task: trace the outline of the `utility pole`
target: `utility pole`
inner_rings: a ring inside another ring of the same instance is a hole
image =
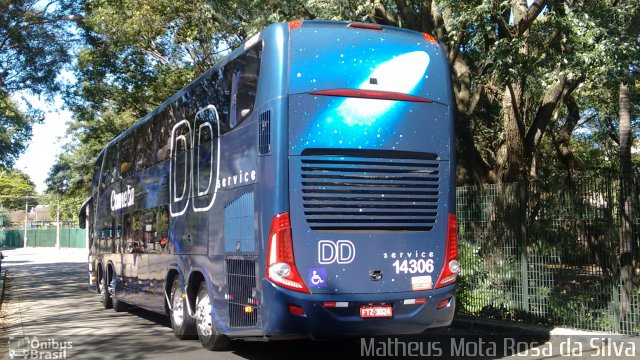
[[[28,217],[28,197],[25,196],[25,215],[24,234],[24,248],[27,248],[27,235]]]
[[[60,197],[58,194],[57,209],[56,229],[56,246],[55,244],[56,249],[60,249]]]

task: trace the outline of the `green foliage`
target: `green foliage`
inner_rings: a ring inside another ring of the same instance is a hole
[[[0,168],[11,168],[21,152],[25,150],[28,142],[31,137],[31,119],[19,109],[16,103],[8,96],[4,96],[0,94]]]
[[[68,38],[69,34],[66,22],[74,19],[72,15],[76,9],[76,1],[62,0],[51,0],[45,1],[31,0],[0,1],[0,95],[21,90],[27,90],[36,94],[44,93],[51,94],[59,89],[58,73],[70,59]]]
[[[70,35],[65,23],[73,19],[72,15],[76,2],[67,0],[46,1],[30,0],[15,0],[13,1],[0,1],[0,168],[11,168],[19,154],[24,151],[31,136],[31,126],[42,117],[40,113],[29,108],[25,111],[20,109],[10,95],[20,91],[26,91],[33,94],[44,94],[49,96],[60,90],[60,82],[57,77],[58,73],[70,59],[68,39]]]
[[[67,104],[75,115],[69,129],[70,138],[74,139],[60,156],[50,172],[47,183],[50,190],[60,194],[63,189],[69,194],[88,194],[94,159],[106,143],[138,119],[152,110],[198,75],[220,60],[228,51],[270,23],[300,18],[347,19],[365,19],[372,5],[338,1],[271,1],[263,2],[244,0],[232,2],[212,1],[171,1],[95,0],[84,3],[85,19],[82,23],[82,31],[86,44],[78,53],[75,73],[78,83],[65,89]]]
[[[595,158],[615,161],[617,146],[615,137],[616,123],[615,87],[624,69],[637,73],[638,45],[637,37],[626,36],[637,17],[637,4],[631,1],[587,0],[576,3],[547,3],[536,11],[537,2],[529,4],[529,8],[518,7],[519,1],[499,2],[491,0],[458,1],[442,0],[432,2],[371,0],[363,2],[302,0],[288,1],[172,1],[94,0],[83,3],[82,36],[86,44],[78,53],[76,72],[77,85],[66,89],[68,103],[74,114],[69,137],[76,138],[51,172],[60,179],[51,179],[51,184],[67,178],[71,189],[88,189],[88,168],[102,146],[129,124],[147,113],[217,61],[230,49],[272,22],[296,19],[322,19],[372,21],[435,33],[443,44],[451,62],[458,115],[459,148],[476,151],[479,157],[468,157],[469,150],[459,155],[460,165],[471,176],[460,181],[494,182],[511,180],[504,176],[505,164],[513,160],[508,150],[522,146],[523,158],[518,171],[540,178],[599,165]],[[519,97],[510,104],[519,112],[509,118],[509,108],[504,108],[507,85],[516,88]],[[507,120],[518,121],[521,139],[510,139],[506,133]],[[574,124],[569,107],[574,103],[581,120]],[[634,110],[639,104],[636,85],[632,90]],[[572,163],[561,157],[573,152],[577,161]],[[567,131],[566,140],[554,137],[559,131]],[[576,137],[577,128],[590,136]],[[77,179],[76,173],[83,173],[83,179]],[[555,90],[560,95],[550,100]]]
[[[48,192],[40,197],[40,203],[48,206],[50,218],[54,221],[57,219],[59,208],[60,221],[72,221],[77,222],[79,209],[85,199],[83,197],[69,193],[60,194],[53,192]]]
[[[24,209],[25,205],[25,199],[28,198],[29,205],[36,205],[37,203],[35,188],[35,184],[30,179],[28,175],[19,170],[14,170],[8,171],[4,170],[0,170],[0,208],[9,209]]]

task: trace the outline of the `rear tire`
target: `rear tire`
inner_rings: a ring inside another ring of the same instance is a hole
[[[195,327],[195,319],[189,316],[185,297],[183,297],[183,291],[179,277],[176,277],[173,282],[171,290],[171,294],[170,298],[171,304],[170,316],[171,324],[174,334],[178,338],[183,340],[190,339],[194,339],[196,334]]]
[[[112,297],[112,302],[113,310],[116,312],[122,312],[126,311],[129,307],[130,306],[126,303],[122,301],[117,299],[117,293],[115,285],[115,281],[116,280],[112,279],[112,284],[114,289],[114,293]]]
[[[204,280],[200,285],[197,295],[195,310],[196,326],[198,337],[202,345],[205,349],[213,351],[222,350],[229,346],[230,340],[228,337],[218,332],[213,325],[212,318],[212,308],[207,286]]]
[[[104,308],[105,309],[109,309],[113,307],[113,304],[111,295],[109,291],[108,280],[108,273],[103,271],[103,275],[100,284],[101,301]]]

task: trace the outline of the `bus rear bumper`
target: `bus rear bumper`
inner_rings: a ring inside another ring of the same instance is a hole
[[[445,327],[451,324],[455,309],[455,285],[432,290],[397,293],[369,294],[304,294],[286,290],[269,283],[265,283],[265,289],[271,301],[264,303],[262,312],[264,333],[275,338],[279,335],[303,335],[311,337],[360,336],[418,334],[430,328]],[[392,305],[392,317],[362,318],[360,312],[361,307],[370,305]]]

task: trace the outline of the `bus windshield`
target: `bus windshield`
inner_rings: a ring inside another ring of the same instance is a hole
[[[442,69],[448,67],[439,47],[429,41],[429,37],[418,38],[405,35],[403,31],[370,30],[366,29],[352,28],[347,31],[336,31],[335,24],[326,24],[319,22],[312,27],[303,27],[291,33],[290,54],[291,58],[290,77],[290,94],[304,93],[332,89],[356,89],[395,92],[421,97],[448,105],[449,93],[449,79]]]

